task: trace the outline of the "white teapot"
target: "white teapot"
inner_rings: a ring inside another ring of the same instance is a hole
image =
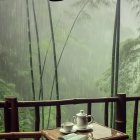
[[[94,120],[93,116],[89,115],[88,116],[85,112],[84,114],[84,110],[80,110],[80,112],[75,115],[77,116],[73,116],[74,120],[74,122],[79,129],[86,129],[89,124],[91,124]],[[89,122],[88,123],[88,118],[91,118],[91,121]]]

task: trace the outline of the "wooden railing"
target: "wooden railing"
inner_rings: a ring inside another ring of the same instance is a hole
[[[35,131],[37,132],[14,132],[0,133],[0,139],[13,140],[18,140],[20,138],[35,138],[33,139],[38,140],[43,137],[47,140],[53,140],[55,139],[50,136],[49,135],[47,132],[48,131],[37,131],[39,132]]]
[[[5,132],[18,132],[19,130],[18,110],[19,107],[34,107],[35,109],[35,131],[39,131],[40,130],[39,125],[40,127],[40,107],[52,106],[56,107],[56,126],[59,127],[60,127],[61,123],[61,106],[67,105],[78,104],[86,104],[87,106],[87,114],[91,114],[92,106],[93,103],[104,103],[104,125],[107,126],[108,126],[109,106],[110,103],[116,103],[116,118],[115,123],[116,129],[122,132],[126,132],[126,103],[131,101],[135,102],[134,110],[133,125],[133,140],[136,140],[137,138],[137,130],[138,110],[138,104],[140,100],[140,97],[126,97],[126,94],[118,94],[117,97],[100,98],[94,99],[84,98],[72,99],[58,100],[34,101],[17,101],[17,99],[15,98],[7,98],[6,97],[5,102],[0,102],[0,108],[4,108],[4,116]]]

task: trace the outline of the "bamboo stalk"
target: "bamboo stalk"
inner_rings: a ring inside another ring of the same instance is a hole
[[[57,68],[59,64],[62,56],[65,48],[69,39],[69,38],[76,23],[76,22],[78,19],[80,15],[86,6],[88,4],[89,0],[87,0],[78,13],[75,19],[74,20],[74,21],[71,27],[66,39],[62,50],[58,61]]]
[[[83,6],[78,13],[72,25],[71,28],[68,34],[59,58],[58,63],[57,63],[57,67],[58,67],[63,54],[63,53],[66,46],[70,36],[69,38],[76,23],[77,20],[77,21],[79,16],[80,16],[81,12],[83,11],[86,5],[88,4],[89,0],[87,0],[87,2]],[[53,89],[53,86],[54,86],[54,82],[53,82],[53,84],[52,84],[51,94]],[[55,75],[53,79],[55,79]],[[53,80],[54,81],[54,80]]]
[[[118,12],[117,17],[117,32],[116,47],[116,56],[115,71],[115,83],[114,96],[117,96],[118,90],[118,82],[119,68],[119,55],[120,41],[120,0],[117,0],[117,14]],[[115,119],[116,116],[116,105],[114,105],[114,121],[116,118]],[[113,125],[113,128],[115,128],[115,122]]]
[[[35,5],[34,0],[32,0],[33,10],[35,24],[35,28],[37,41],[38,56],[39,69],[40,83],[39,97],[39,101],[40,99],[43,100],[44,98],[43,86],[42,73],[42,68],[40,50],[40,45],[39,34],[38,30],[37,21],[35,9]],[[42,106],[42,127],[44,130],[44,109]]]
[[[51,32],[52,41],[53,49],[54,62],[55,72],[55,77],[56,91],[56,99],[59,100],[59,91],[58,78],[57,62],[56,51],[55,39],[54,35],[53,26],[52,20],[51,9],[49,0],[47,0],[48,5],[49,17]]]
[[[114,95],[114,79],[115,65],[115,61],[116,47],[116,39],[117,25],[117,3],[116,5],[116,13],[115,18],[114,29],[113,42],[112,56],[112,68],[111,81],[111,97],[115,96]]]
[[[57,65],[57,69],[58,67],[63,54],[64,50],[65,49],[70,36],[75,25],[77,20],[84,9],[87,4],[88,4],[89,0],[87,0],[83,6],[78,13],[74,21],[68,34],[65,42],[63,48],[59,57],[59,58]],[[50,97],[50,101],[52,98],[52,93],[54,85],[55,76],[54,76],[51,90]],[[49,115],[48,120],[47,127],[48,129],[49,123],[51,110],[51,106],[49,110]]]
[[[46,51],[46,52],[43,64],[42,69],[41,76],[43,76],[44,71],[47,58],[48,53],[50,48],[50,46],[52,39],[50,39],[49,44],[49,46],[47,50]],[[60,19],[59,20],[57,23],[56,27],[55,27],[56,29],[58,24],[60,20]]]
[[[116,67],[115,80],[115,97],[117,95],[118,89],[118,81],[119,67],[119,55],[120,41],[120,3],[121,5],[120,0],[117,1],[118,5],[118,14],[117,27],[117,41],[116,54]]]
[[[116,76],[115,78],[116,66],[116,43],[117,37],[116,39],[117,35],[117,25],[118,21],[117,23],[118,17],[118,2],[117,0],[116,9],[115,19],[114,28],[113,42],[112,57],[112,68],[111,72],[112,70],[111,75],[111,96],[112,98],[115,94],[115,84],[116,78],[115,80]],[[111,107],[110,120],[110,127],[113,127],[114,125],[114,119],[115,121],[114,116],[115,116],[114,113],[114,105],[115,104],[111,103]]]
[[[26,4],[27,16],[28,32],[28,43],[29,47],[30,61],[30,67],[31,75],[32,85],[33,99],[34,101],[36,99],[35,94],[35,89],[34,82],[35,84],[34,80],[34,76],[33,65],[32,54],[32,50],[31,37],[31,33],[30,20],[29,7],[29,2],[30,1],[26,0]]]
[[[47,129],[48,129],[50,122],[51,109],[51,105],[49,108],[49,112],[48,115],[49,113],[47,124]],[[51,89],[50,98],[49,100],[53,99],[52,98],[53,89],[55,80],[55,78],[53,78],[53,81]]]
[[[33,10],[34,19],[35,25],[36,36],[37,42],[38,56],[39,69],[40,81],[40,87],[39,96],[41,93],[41,99],[43,99],[43,87],[42,74],[41,75],[42,71],[41,57],[40,48],[40,43],[39,34],[37,22],[36,14],[35,9],[35,5],[34,0],[32,0]]]

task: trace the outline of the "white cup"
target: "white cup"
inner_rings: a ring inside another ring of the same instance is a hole
[[[71,122],[63,122],[65,123],[61,124],[61,128],[65,129],[64,130],[64,131],[69,132],[71,132],[72,129],[74,124]]]

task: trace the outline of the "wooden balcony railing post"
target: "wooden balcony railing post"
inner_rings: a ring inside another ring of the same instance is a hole
[[[35,109],[35,131],[39,131],[40,125],[40,111],[39,106],[36,106]]]
[[[122,93],[121,93],[117,94],[117,95],[119,99],[119,100],[116,104],[116,120],[115,121],[116,125],[116,129],[122,132],[126,132],[126,94]]]
[[[61,126],[61,107],[62,106],[58,105],[56,107],[56,126],[59,127]]]
[[[108,104],[110,103],[106,102],[105,102],[104,115],[104,125],[108,127],[108,107],[109,105]]]
[[[18,113],[17,102],[17,98],[13,97],[8,97],[10,98],[5,98],[5,105],[4,110],[5,126],[5,132],[19,132],[19,124]],[[11,139],[13,140],[20,140],[18,139]],[[6,139],[9,140],[10,140],[10,139]]]
[[[10,103],[8,102],[8,98],[5,98],[4,112],[4,120],[5,132],[10,132],[11,128],[11,112],[10,114],[11,110],[10,107]]]
[[[138,118],[138,111],[139,101],[137,99],[135,102],[134,111],[133,124],[133,134],[132,132],[133,136],[132,134],[133,140],[137,140],[137,132]]]
[[[18,111],[17,102],[17,98],[13,97],[14,98],[9,98],[9,100],[11,104],[11,131],[14,132],[19,132],[19,124]]]
[[[91,111],[92,105],[93,104],[89,103],[87,105],[87,114],[90,115],[91,115]],[[88,119],[88,122],[92,121],[91,120],[90,116]]]

